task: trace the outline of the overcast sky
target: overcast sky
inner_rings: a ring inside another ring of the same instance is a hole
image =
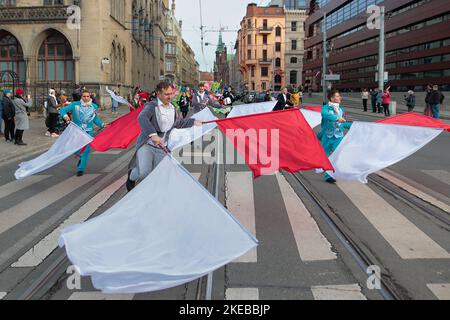
[[[253,2],[259,5],[267,5],[271,0],[201,0],[202,4],[203,24],[206,30],[219,30],[221,26],[234,32],[223,32],[223,40],[227,46],[229,53],[234,53],[234,46],[236,39],[238,33],[233,30],[238,30],[240,23],[246,12],[247,4]],[[201,71],[211,71],[213,68],[219,32],[206,32],[204,41],[213,44],[204,48],[204,56],[202,52],[200,26],[200,9],[199,0],[176,0],[176,18],[183,21],[183,37],[189,44],[196,54],[196,60],[199,62]],[[169,0],[170,5],[173,1]]]

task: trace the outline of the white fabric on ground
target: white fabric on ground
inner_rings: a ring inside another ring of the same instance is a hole
[[[191,128],[183,129],[173,129],[171,133],[169,138],[168,145],[169,150],[174,150],[189,144],[194,141],[202,137],[207,134],[213,130],[217,127],[217,123],[210,123],[202,126],[195,126]],[[205,122],[209,121],[218,120],[214,115],[209,108],[206,108],[201,111],[197,113],[192,116],[193,119],[200,120]]]
[[[367,178],[370,174],[386,168],[412,155],[430,142],[443,132],[442,129],[397,125],[360,122],[354,122],[351,128],[335,152],[330,156],[330,160],[336,171],[328,173],[337,180],[353,180],[368,183]]]
[[[257,246],[257,240],[191,175],[171,157],[166,157],[155,170],[132,191],[102,215],[83,224],[70,227],[64,230],[60,238],[60,245],[66,247],[67,255],[82,276],[91,276],[95,287],[105,293],[133,293],[150,292],[175,287],[199,278],[231,262]]]
[[[18,169],[15,174],[16,179],[23,179],[27,177],[43,171],[56,165],[75,153],[93,141],[93,138],[76,125],[73,123],[70,124],[63,133],[55,142],[49,150],[37,158],[20,164]]]

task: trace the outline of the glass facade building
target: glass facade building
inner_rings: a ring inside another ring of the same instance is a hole
[[[371,5],[385,6],[386,12],[385,32],[386,36],[386,70],[389,74],[389,83],[395,91],[405,91],[410,89],[421,91],[430,83],[441,85],[447,91],[450,84],[450,0],[352,0],[348,1],[336,0],[318,0],[310,4],[310,14],[306,21],[305,59],[303,77],[306,86],[312,86],[314,90],[321,90],[322,53],[323,41],[322,27],[326,25],[330,54],[328,62],[329,72],[341,75],[341,81],[335,83],[334,87],[344,90],[357,90],[377,87],[376,76],[378,63],[379,29],[368,29],[369,14],[366,9]],[[327,20],[323,21],[323,13],[327,12]]]

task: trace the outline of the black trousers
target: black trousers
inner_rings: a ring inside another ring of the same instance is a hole
[[[368,100],[367,99],[363,99],[363,103],[364,111],[367,112],[368,108]]]
[[[187,117],[188,113],[188,111],[182,111],[183,120],[184,119]]]
[[[16,130],[15,135],[15,142],[23,142],[23,138],[24,130]]]
[[[372,100],[372,112],[375,113],[377,112],[377,109],[376,102],[373,102]]]
[[[384,110],[385,116],[389,116],[388,117],[390,116],[390,112],[389,107],[391,105],[387,104],[383,104],[383,108]]]
[[[11,140],[12,142],[15,138],[15,123],[14,118],[9,120],[5,119],[4,118],[5,126],[5,131],[4,129],[5,139],[7,140]]]
[[[59,115],[58,113],[50,113],[49,116],[49,132],[52,133],[57,133],[56,131],[58,123]]]

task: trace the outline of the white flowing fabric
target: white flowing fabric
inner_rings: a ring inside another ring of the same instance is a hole
[[[199,278],[231,262],[257,246],[257,240],[194,178],[174,159],[168,155],[144,181],[106,212],[102,215],[83,224],[70,227],[63,231],[59,242],[61,247],[65,246],[69,258],[81,275],[90,276],[95,287],[105,293],[137,293],[157,291],[177,286]]]
[[[272,101],[270,102],[257,103],[238,105],[233,107],[232,111],[229,114],[227,118],[231,118],[241,116],[256,114],[270,112],[272,111],[276,104],[276,103]]]
[[[320,112],[316,112],[304,109],[301,109],[301,111],[305,118],[309,124],[313,129],[319,125],[320,125],[322,121],[322,117]]]
[[[76,125],[73,123],[70,124],[59,138],[55,142],[49,150],[35,159],[20,164],[18,169],[15,173],[15,177],[19,180],[43,171],[56,165],[75,153],[93,141],[93,138]]]
[[[204,125],[200,127],[195,126],[191,128],[183,129],[174,129],[171,133],[169,139],[168,146],[169,150],[174,150],[189,144],[194,141],[200,138],[213,130],[217,127],[217,123],[210,123]],[[201,111],[197,113],[192,116],[193,119],[200,120],[205,122],[209,121],[218,120],[214,115],[209,108],[206,108]]]
[[[367,183],[367,177],[372,173],[376,172],[392,165],[412,155],[437,137],[444,130],[431,128],[410,126],[397,125],[374,123],[354,122],[351,128],[335,152],[330,156],[330,160],[336,171],[328,173],[337,180],[353,180]]]
[[[115,94],[114,92],[107,88],[106,87],[106,91],[110,94],[111,98],[120,103],[123,104],[130,106],[132,105],[124,98]]]

